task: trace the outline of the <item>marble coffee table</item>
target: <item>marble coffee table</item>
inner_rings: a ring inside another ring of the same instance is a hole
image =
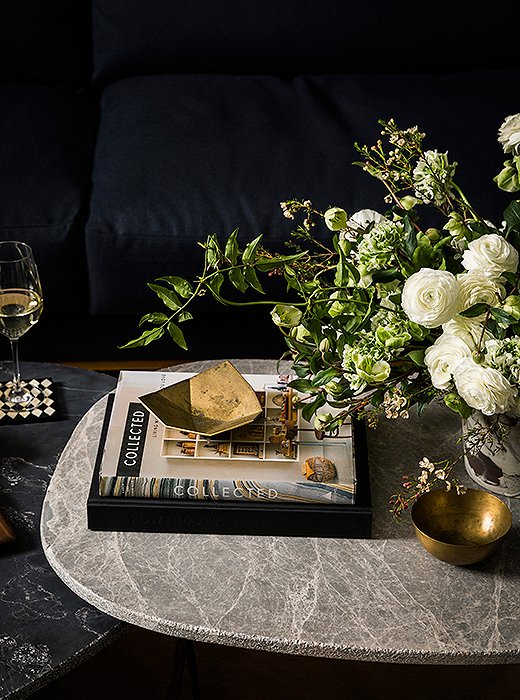
[[[114,387],[115,379],[106,375],[57,365],[32,363],[22,363],[22,378],[51,377],[54,382],[59,415],[57,420],[43,423],[0,425],[0,507],[16,532],[16,541],[0,546],[0,699],[10,697],[23,698],[94,653],[110,641],[126,627],[118,620],[106,615],[77,596],[55,575],[42,551],[39,534],[40,514],[45,493],[60,454],[79,420],[91,406]],[[11,364],[0,362],[0,374],[4,380],[10,378]]]
[[[345,539],[99,532],[86,529],[86,502],[105,405],[102,398],[80,422],[60,458],[45,499],[41,525],[42,546],[53,569],[74,592],[101,611],[125,621],[180,638],[279,652],[356,660],[426,664],[472,664],[515,663],[520,660],[520,541],[519,534],[520,500],[507,500],[513,511],[514,527],[499,553],[474,567],[458,568],[433,559],[416,540],[408,517],[396,525],[388,511],[388,497],[399,485],[404,472],[414,469],[424,454],[435,459],[455,453],[460,424],[450,411],[430,406],[421,420],[413,416],[407,421],[382,421],[376,431],[369,431],[368,443],[374,510],[373,539]],[[232,360],[242,373],[276,373],[274,361]],[[198,362],[174,368],[199,372],[215,362]]]

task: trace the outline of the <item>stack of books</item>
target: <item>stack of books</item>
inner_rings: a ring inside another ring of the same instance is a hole
[[[338,537],[370,537],[372,515],[364,427],[360,422],[344,424],[334,435],[317,436],[311,424],[304,420],[293,400],[299,395],[288,386],[292,377],[260,374],[243,375],[258,397],[260,412],[250,423],[210,436],[166,424],[148,408],[147,395],[193,377],[194,373],[122,371],[114,394],[110,395],[87,505],[88,525],[92,530],[178,532]],[[318,468],[314,475],[309,465],[333,465],[332,470],[322,476]]]

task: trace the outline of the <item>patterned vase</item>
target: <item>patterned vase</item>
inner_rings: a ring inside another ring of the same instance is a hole
[[[520,497],[520,422],[518,418],[502,415],[500,419],[509,429],[507,437],[503,440],[500,448],[496,438],[491,437],[489,444],[484,445],[477,454],[465,454],[465,467],[468,474],[475,482],[487,490],[497,494],[512,497]],[[466,434],[478,424],[484,427],[488,427],[494,419],[475,410],[469,418],[463,422],[463,429],[466,443]]]

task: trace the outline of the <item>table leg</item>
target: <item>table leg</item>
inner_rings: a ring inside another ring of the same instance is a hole
[[[169,688],[169,696],[170,700],[181,700],[181,696],[185,669],[187,669],[191,688],[191,695],[194,700],[200,700],[198,677],[196,658],[193,641],[185,639],[176,638],[175,643],[175,652],[173,662],[172,679]]]

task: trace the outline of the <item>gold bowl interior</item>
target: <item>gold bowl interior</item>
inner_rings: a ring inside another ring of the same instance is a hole
[[[142,402],[166,427],[207,436],[212,436],[249,423],[262,412],[262,408],[258,398],[252,387],[229,361],[225,361],[192,377],[154,392],[138,397]]]
[[[492,554],[501,544],[511,527],[512,523],[511,511],[503,501],[488,492],[468,488],[465,494],[457,495],[456,491],[440,489],[425,494],[418,499],[412,508],[411,516],[417,538],[429,553],[441,560],[456,565],[465,565],[478,562]]]

